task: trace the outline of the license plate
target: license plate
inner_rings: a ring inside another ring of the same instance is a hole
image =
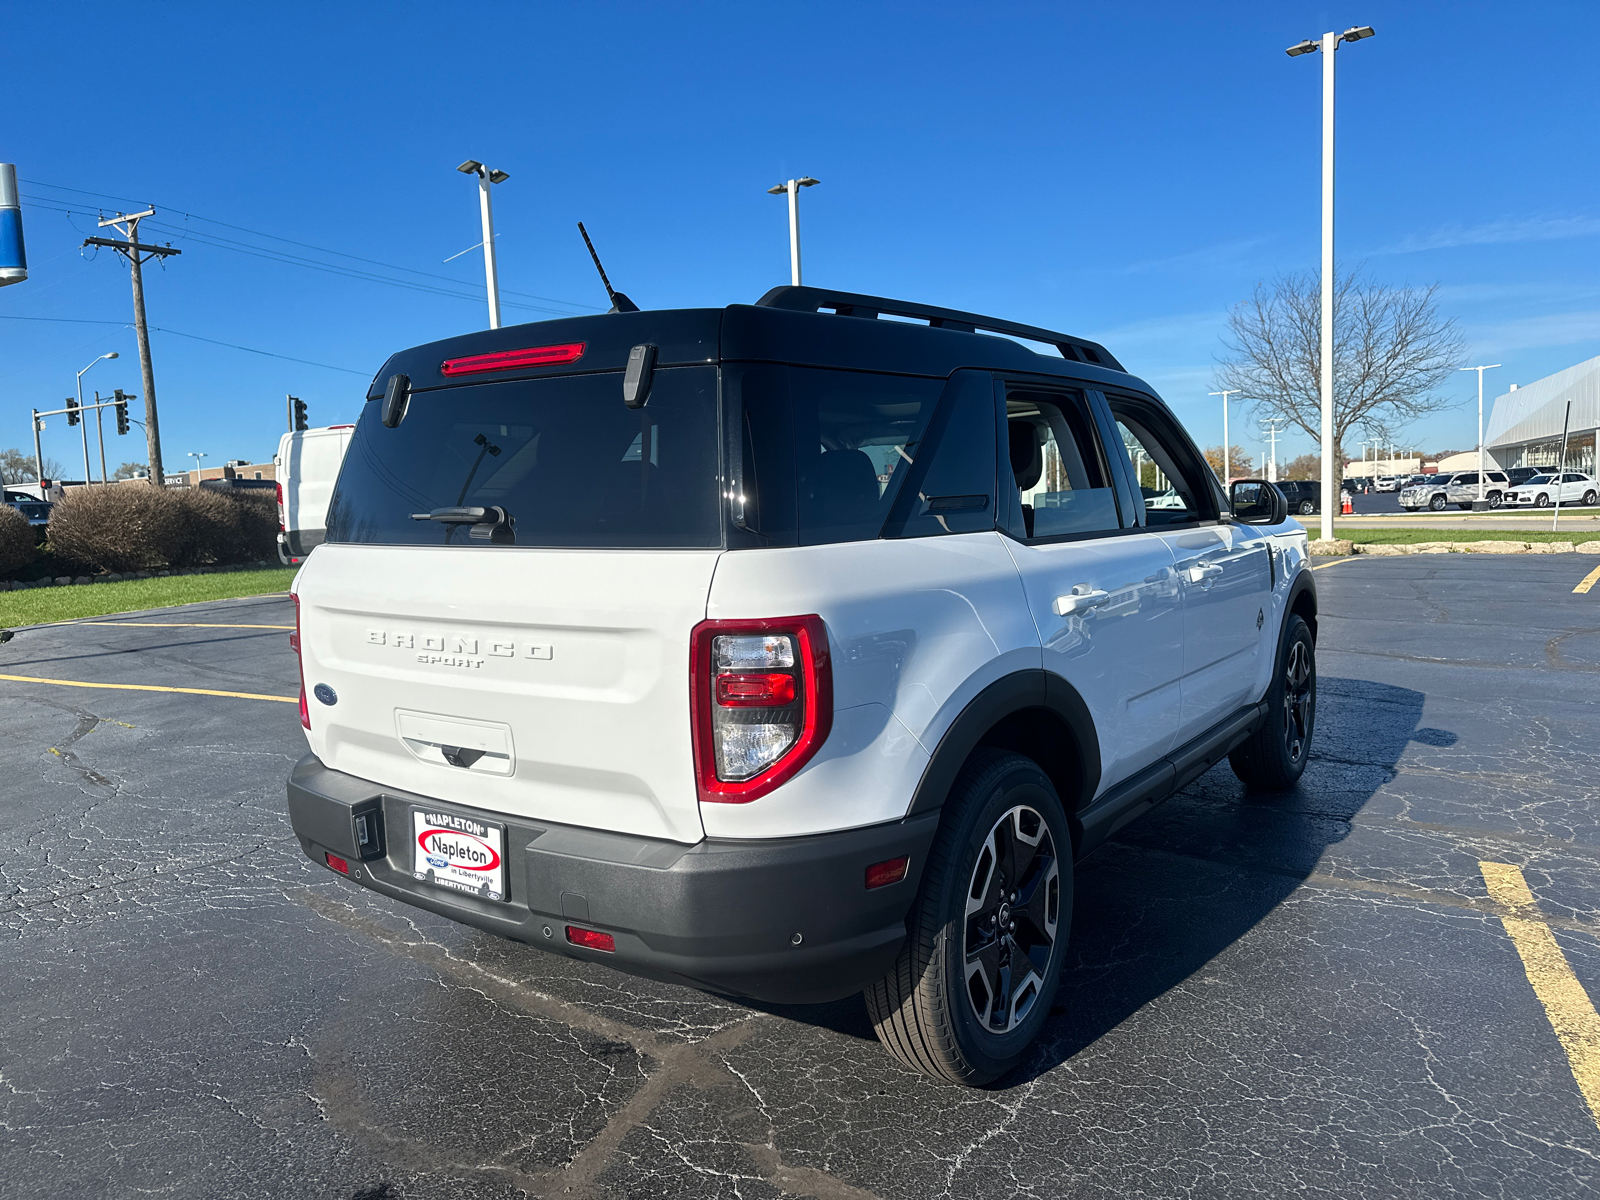
[[[413,876],[418,880],[496,901],[505,900],[504,826],[443,810],[413,808]]]

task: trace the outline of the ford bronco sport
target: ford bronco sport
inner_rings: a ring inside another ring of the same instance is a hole
[[[1303,771],[1314,726],[1316,601],[1302,531],[1270,484],[1240,480],[1226,494],[1168,408],[1100,344],[968,313],[806,287],[780,287],[752,305],[707,310],[620,312],[474,333],[396,353],[375,377],[332,498],[325,536],[294,585],[307,753],[287,783],[292,825],[310,859],[384,895],[512,939],[637,974],[770,1002],[825,1002],[861,991],[885,1047],[911,1067],[955,1083],[983,1083],[1017,1064],[1049,1015],[1072,921],[1074,865],[1120,827],[1227,757],[1248,787],[1287,789]]]

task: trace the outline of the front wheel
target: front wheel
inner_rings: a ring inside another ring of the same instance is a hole
[[[1445,496],[1441,495],[1436,495],[1430,499],[1428,507],[1433,511],[1443,511],[1447,506],[1447,501]]]
[[[1237,777],[1251,790],[1277,792],[1289,789],[1297,782],[1305,769],[1314,728],[1316,694],[1315,645],[1306,621],[1297,615],[1290,615],[1284,634],[1273,682],[1267,693],[1268,717],[1253,734],[1230,754],[1230,763]]]
[[[1535,506],[1541,508],[1551,507],[1551,502],[1549,496],[1541,492],[1535,499]]]
[[[1014,753],[982,748],[969,761],[953,785],[907,924],[907,939],[890,973],[867,989],[864,998],[880,1041],[900,1062],[936,1079],[973,1087],[989,1082],[1018,1064],[1043,1026],[1058,985],[1071,922],[1073,877],[1071,838],[1064,810],[1049,779],[1034,761]]]

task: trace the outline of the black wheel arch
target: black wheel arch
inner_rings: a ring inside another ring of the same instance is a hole
[[[1309,568],[1300,570],[1291,584],[1285,611],[1284,624],[1290,615],[1299,615],[1307,622],[1314,643],[1317,637],[1317,624],[1318,602],[1315,580]]]
[[[1101,775],[1098,736],[1087,705],[1068,681],[1053,672],[1039,669],[1014,672],[986,686],[970,701],[941,737],[914,793],[907,816],[941,809],[958,774],[976,749],[987,747],[1016,751],[1035,761],[1051,780],[1068,815],[1075,840],[1079,832],[1078,811],[1091,801],[1098,789]]]

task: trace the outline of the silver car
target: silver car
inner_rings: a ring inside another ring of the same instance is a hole
[[[1474,501],[1480,498],[1479,473],[1474,471],[1456,473],[1449,476],[1438,475],[1423,483],[1409,485],[1401,489],[1399,499],[1401,506],[1408,511],[1416,511],[1425,507],[1434,511],[1444,511],[1451,503],[1462,509],[1470,509]],[[1503,471],[1485,471],[1482,493],[1490,508],[1500,508],[1509,484],[1508,478]]]

